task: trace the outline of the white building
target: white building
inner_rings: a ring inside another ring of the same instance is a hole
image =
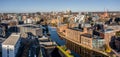
[[[2,57],[16,57],[16,55],[18,52],[20,45],[20,33],[12,33],[11,36],[8,37],[2,44]]]
[[[27,24],[32,24],[33,22],[34,21],[30,18],[27,19],[23,22]]]

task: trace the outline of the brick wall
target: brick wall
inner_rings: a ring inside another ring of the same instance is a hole
[[[83,36],[81,36],[81,44],[87,47],[92,48],[93,47],[92,44],[92,38],[87,37]]]
[[[76,41],[80,43],[80,35],[86,33],[86,31],[84,32],[83,30],[83,32],[71,29],[66,29],[66,37],[75,41]]]

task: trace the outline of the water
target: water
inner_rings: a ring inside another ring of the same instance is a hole
[[[51,35],[50,38],[58,44],[61,45],[65,45],[65,40],[62,40],[57,33],[56,28],[52,27],[48,26],[50,27],[48,27]],[[81,57],[73,51],[72,52],[72,53],[74,56],[75,57]]]
[[[65,40],[60,39],[56,31],[56,28],[50,27],[49,28],[50,34],[51,34],[50,38],[58,44],[61,45],[65,45]]]

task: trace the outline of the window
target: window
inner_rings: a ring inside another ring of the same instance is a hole
[[[9,46],[7,46],[7,57],[9,57]]]
[[[8,50],[13,51],[13,49],[11,48]]]

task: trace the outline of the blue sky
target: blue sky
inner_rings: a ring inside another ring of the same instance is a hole
[[[0,0],[0,12],[36,12],[38,11],[43,12],[48,11],[46,12],[51,11],[64,11],[68,9],[72,10],[73,11],[104,11],[105,7],[106,8],[110,11],[120,11],[120,5],[119,7],[120,3],[120,0]]]

